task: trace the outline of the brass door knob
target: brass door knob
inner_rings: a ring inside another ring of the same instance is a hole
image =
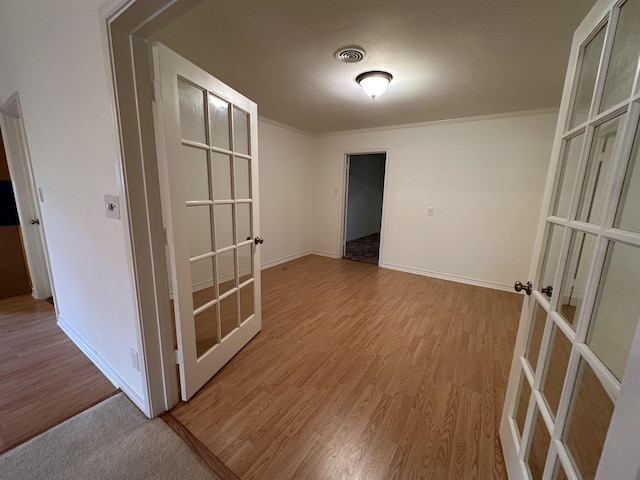
[[[514,285],[514,289],[517,293],[518,292],[524,291],[527,295],[531,295],[532,291],[532,283],[529,281],[525,284],[519,281],[516,281]]]

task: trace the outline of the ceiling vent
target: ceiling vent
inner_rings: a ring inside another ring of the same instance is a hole
[[[335,53],[335,58],[343,62],[348,64],[361,62],[366,56],[366,52],[362,49],[355,47],[346,47],[339,50]]]

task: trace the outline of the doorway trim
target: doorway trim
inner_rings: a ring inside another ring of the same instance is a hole
[[[172,317],[169,298],[169,285],[165,253],[166,241],[160,199],[160,186],[156,148],[156,135],[153,117],[153,104],[159,93],[155,87],[151,65],[151,50],[147,38],[177,17],[199,4],[202,0],[105,0],[99,10],[108,86],[112,95],[113,121],[118,134],[118,148],[120,155],[116,163],[122,195],[123,209],[132,282],[135,286],[134,297],[137,308],[140,363],[145,389],[143,411],[151,418],[171,409],[180,401]]]
[[[389,148],[383,148],[375,149],[351,150],[342,154],[341,168],[342,172],[341,179],[341,197],[339,219],[339,225],[336,251],[338,258],[343,258],[345,253],[346,243],[345,239],[347,228],[346,224],[347,220],[348,190],[349,168],[349,157],[357,155],[374,155],[385,154],[385,171],[383,189],[383,196],[380,238],[379,257],[377,266],[380,267],[383,263],[383,259],[386,211],[389,171]]]
[[[36,299],[45,299],[54,296],[54,307],[56,303],[44,228],[33,172],[24,126],[19,95],[16,91],[0,108],[0,127],[4,133],[3,140],[10,174],[15,192],[15,199],[22,232],[22,237],[27,265],[32,285],[32,296]],[[32,226],[27,225],[34,220],[40,223]]]
[[[154,99],[150,63],[150,50],[145,39],[155,30],[181,13],[172,9],[178,2],[187,9],[196,3],[192,0],[107,0],[99,10],[102,36],[112,101],[114,124],[119,134],[118,147],[120,154],[117,163],[118,174],[127,214],[124,219],[128,235],[130,270],[135,288],[134,297],[137,305],[139,346],[145,393],[143,410],[150,419],[170,409],[179,402],[179,392],[165,255],[165,240],[160,203],[160,189],[155,144],[152,105]]]

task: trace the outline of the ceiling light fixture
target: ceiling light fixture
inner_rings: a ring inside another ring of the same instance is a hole
[[[390,73],[382,71],[369,71],[361,74],[356,77],[356,81],[362,88],[365,93],[374,99],[383,94],[386,89],[393,78],[393,77]]]

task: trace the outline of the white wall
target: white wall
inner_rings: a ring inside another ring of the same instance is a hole
[[[146,392],[143,375],[131,366],[130,349],[140,350],[137,314],[129,268],[125,221],[105,218],[103,194],[119,194],[119,177],[117,169],[119,154],[106,52],[102,41],[98,7],[104,0],[64,1],[32,0],[27,2],[5,0],[0,7],[0,103],[16,91],[20,94],[27,137],[37,186],[43,189],[42,218],[48,244],[60,324],[109,375],[111,379],[139,404],[143,405]]]
[[[313,249],[318,253],[337,256],[339,251],[344,185],[345,153],[387,151],[387,161],[381,256],[381,266],[511,290],[514,280],[526,281],[557,117],[557,113],[547,112],[505,117],[484,118],[328,135],[317,138],[313,198],[314,240]],[[435,207],[434,217],[427,217],[427,207]]]
[[[261,263],[263,267],[272,266],[311,252],[313,224],[312,217],[312,192],[314,183],[313,166],[314,138],[309,135],[261,118],[259,122],[259,165],[261,231],[255,233],[265,239],[261,247]]]
[[[350,157],[349,170],[349,183],[347,191],[348,197],[347,205],[346,240],[349,241],[380,232],[383,200],[384,175],[385,171],[385,154],[375,155],[355,155]]]

